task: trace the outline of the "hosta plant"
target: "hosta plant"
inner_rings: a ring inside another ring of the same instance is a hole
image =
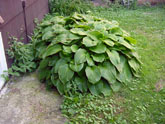
[[[70,95],[75,93],[79,93],[90,92],[95,95],[102,94],[106,96],[111,94],[111,91],[117,92],[123,84],[126,84],[131,81],[132,77],[136,76],[140,66],[139,58],[134,45],[137,41],[131,38],[127,32],[120,28],[118,23],[115,21],[110,21],[96,17],[88,15],[78,14],[76,13],[69,17],[56,16],[54,17],[48,17],[39,24],[34,32],[34,36],[32,38],[35,51],[35,56],[40,63],[39,68],[39,79],[44,82],[46,82],[47,86],[51,87],[55,86],[58,90],[60,94]]]

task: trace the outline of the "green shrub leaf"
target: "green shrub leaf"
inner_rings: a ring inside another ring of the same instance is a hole
[[[87,77],[90,83],[94,84],[98,82],[101,78],[101,75],[100,70],[97,66],[93,66],[91,67],[87,66],[85,70],[86,74]]]
[[[80,35],[87,35],[87,32],[83,30],[85,29],[80,28],[74,28],[70,30],[72,33]]]
[[[61,45],[57,44],[58,45],[52,45],[48,46],[45,52],[46,53],[44,53],[42,58],[44,58],[51,55],[55,54],[62,50]]]
[[[74,72],[69,68],[68,64],[63,64],[65,65],[61,65],[58,70],[59,80],[60,78],[61,82],[65,83],[71,80],[74,74]]]
[[[42,37],[42,40],[46,40],[51,39],[54,35],[52,31],[50,31],[46,32]]]
[[[77,50],[74,57],[74,60],[76,64],[80,64],[85,62],[86,60],[86,50],[85,49],[81,49],[81,48]]]
[[[59,67],[65,64],[67,64],[67,61],[64,59],[62,58],[58,60],[55,66],[55,68],[54,73],[58,73],[58,71]]]
[[[96,55],[92,55],[93,60],[97,62],[103,62],[105,59],[105,55],[103,54],[94,54]]]
[[[119,91],[121,87],[121,83],[117,82],[116,82],[112,84],[111,83],[111,87],[114,92],[118,92]]]
[[[71,62],[69,66],[73,71],[78,72],[79,72],[83,69],[84,63],[78,64],[72,63]]]
[[[78,86],[79,90],[82,92],[87,92],[87,86],[86,79],[84,78],[76,77],[74,81]]]
[[[83,43],[86,47],[90,47],[95,46],[97,45],[99,41],[97,40],[95,41],[88,37],[84,37],[83,39]]]
[[[121,70],[120,66],[118,66],[120,63],[120,57],[118,52],[114,50],[110,51],[108,50],[106,51],[112,64],[116,67],[119,72],[121,71]]]
[[[90,54],[88,52],[86,55],[86,59],[89,66],[94,66],[95,65],[94,62],[90,56]]]
[[[110,84],[112,84],[116,82],[116,78],[117,74],[116,76],[116,70],[114,66],[109,62],[107,62],[109,61],[105,62],[101,65],[100,63],[99,67],[101,74],[101,76],[107,80]]]
[[[114,42],[113,41],[109,39],[106,39],[102,41],[109,46],[113,47],[114,46]]]
[[[138,72],[138,71],[140,67],[139,63],[134,59],[132,59],[128,61],[129,64],[132,69],[136,72]]]
[[[77,44],[76,46],[75,44],[71,46],[71,51],[75,53],[78,49],[79,48]]]
[[[57,89],[60,94],[60,95],[64,94],[65,90],[65,86],[64,88],[65,85],[58,79],[56,83],[56,85]]]
[[[91,51],[99,54],[101,53],[105,53],[106,49],[106,46],[105,45],[101,43],[102,44],[98,44],[97,46],[89,48]]]

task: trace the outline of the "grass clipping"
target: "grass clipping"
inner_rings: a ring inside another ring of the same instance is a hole
[[[32,39],[35,51],[35,56],[39,62],[39,79],[44,82],[46,82],[47,87],[56,87],[60,94],[65,95],[71,95],[77,93],[84,93],[90,91],[92,94],[97,95],[104,94],[102,95],[106,96],[110,95],[112,91],[116,92],[120,89],[123,84],[126,84],[131,81],[132,77],[137,76],[140,66],[139,58],[134,45],[137,41],[131,38],[127,32],[120,28],[118,22],[114,21],[111,22],[107,20],[92,16],[74,13],[72,16],[67,17],[57,16],[53,17],[49,16],[42,21],[37,27],[34,32]]]

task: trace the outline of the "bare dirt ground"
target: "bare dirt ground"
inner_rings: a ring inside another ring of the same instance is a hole
[[[17,79],[13,82],[12,83],[8,83],[3,89],[0,94],[0,124],[64,124],[67,120],[61,116],[60,109],[60,105],[62,101],[62,97],[55,91],[46,91],[45,86],[39,82],[37,78],[36,73],[32,73],[32,74],[27,75]]]

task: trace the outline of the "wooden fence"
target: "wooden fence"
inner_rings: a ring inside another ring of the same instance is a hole
[[[138,0],[139,5],[140,4],[144,4],[149,3],[152,5],[159,4],[164,4],[165,2],[165,0]]]
[[[34,23],[34,19],[37,18],[40,20],[44,17],[45,14],[49,12],[48,4],[48,0],[0,0],[0,15],[4,21],[4,22],[0,24],[0,32],[2,33],[2,37],[5,50],[9,48],[8,41],[9,43],[9,36],[14,36],[18,38],[24,38],[23,42],[25,43],[29,42],[27,40],[26,34],[29,35],[32,33],[35,25]],[[10,67],[11,63],[12,62],[8,60],[8,58],[7,56],[8,67]],[[1,55],[1,51],[0,53]]]

